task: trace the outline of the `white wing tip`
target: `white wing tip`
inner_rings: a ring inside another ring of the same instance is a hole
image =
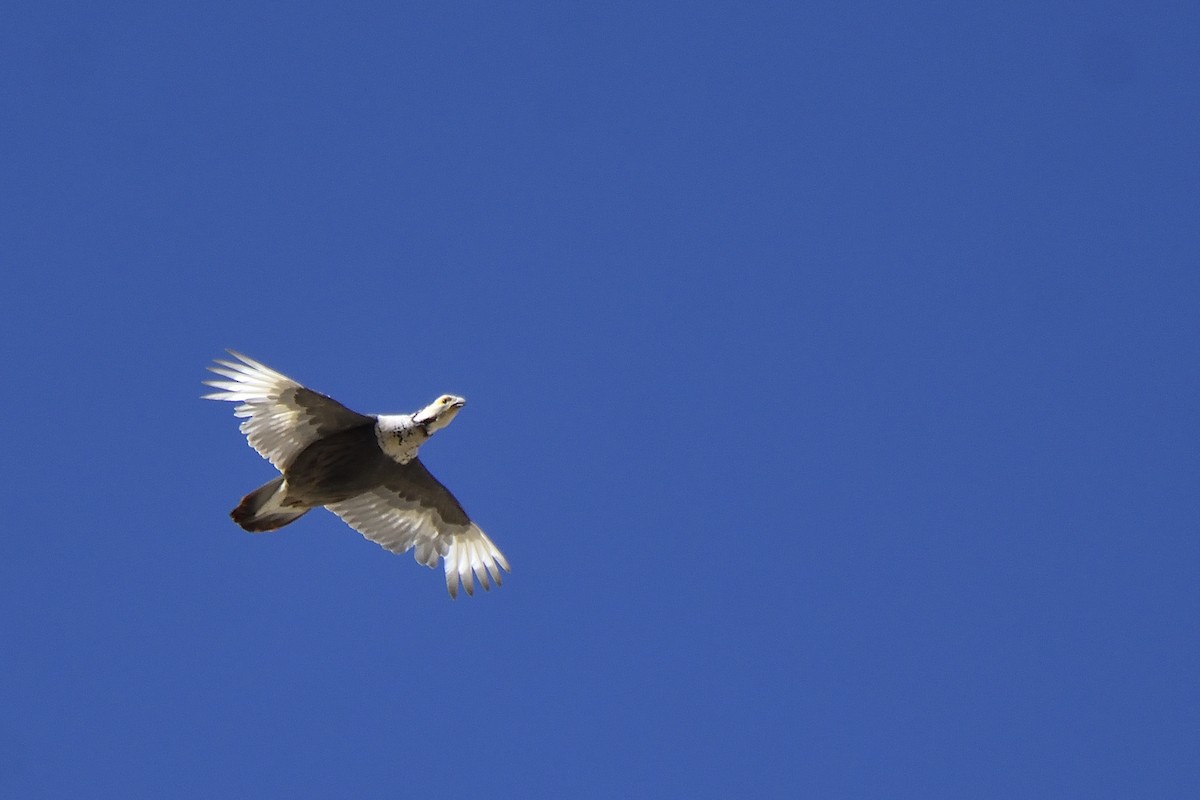
[[[293,380],[234,350],[227,351],[242,363],[221,359],[214,359],[214,364],[206,368],[223,379],[201,381],[205,385],[222,391],[202,395],[202,399],[219,400],[237,402],[271,400],[276,398],[284,389],[299,385]]]
[[[477,579],[485,591],[490,591],[492,581],[498,586],[502,585],[501,568],[505,571],[512,571],[505,557],[477,525],[472,524],[465,532],[453,536],[451,543],[444,557],[444,565],[447,589],[451,597],[456,600],[460,583],[468,595],[473,596]]]

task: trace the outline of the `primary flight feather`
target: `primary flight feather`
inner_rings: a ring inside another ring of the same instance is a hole
[[[280,471],[281,475],[245,496],[230,515],[245,531],[273,531],[294,521],[314,507],[324,506],[368,539],[397,554],[413,549],[416,561],[432,568],[443,558],[447,589],[456,598],[460,583],[472,595],[476,578],[485,590],[501,582],[501,569],[510,570],[504,555],[468,516],[453,495],[429,473],[417,456],[419,447],[454,418],[466,400],[447,394],[413,414],[362,415],[239,353],[229,351],[237,362],[218,359],[208,369],[224,379],[203,382],[219,390],[203,397],[240,403],[234,410],[250,445]]]

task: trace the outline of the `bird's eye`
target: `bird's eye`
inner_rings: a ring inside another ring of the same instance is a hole
[[[442,404],[445,404],[449,402],[449,398],[442,398],[441,401]]]

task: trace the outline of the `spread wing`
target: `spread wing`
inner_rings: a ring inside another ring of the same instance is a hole
[[[250,445],[282,472],[293,458],[316,439],[349,428],[374,422],[374,418],[352,411],[331,398],[303,387],[297,382],[237,352],[229,350],[239,363],[218,359],[207,369],[229,380],[208,380],[204,384],[223,390],[203,396],[207,399],[232,401],[241,403],[235,409],[235,416],[246,419],[240,426]]]
[[[397,554],[415,548],[415,560],[429,567],[436,567],[438,556],[443,558],[448,592],[456,598],[460,582],[469,595],[473,595],[475,577],[486,591],[490,588],[489,576],[498,586],[502,583],[500,569],[510,570],[506,558],[477,525],[472,522],[452,494],[434,478],[416,457],[406,464],[393,463],[384,473],[381,485],[353,498],[326,507],[367,538]]]

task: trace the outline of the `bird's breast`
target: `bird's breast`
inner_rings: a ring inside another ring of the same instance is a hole
[[[338,432],[318,439],[305,448],[287,467],[284,472],[289,488],[288,496],[312,505],[323,505],[360,494],[378,483],[378,468],[381,458],[375,443],[372,428],[368,425]]]

